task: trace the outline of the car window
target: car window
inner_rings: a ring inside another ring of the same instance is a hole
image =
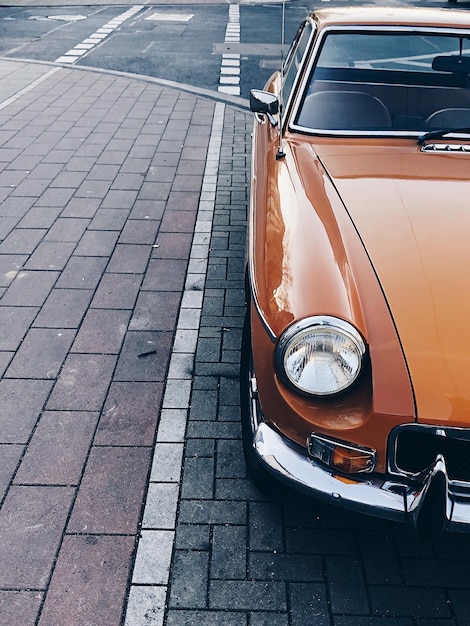
[[[311,37],[313,32],[313,27],[311,23],[306,20],[299,28],[286,58],[283,70],[283,100],[287,103],[289,99],[297,76]]]
[[[371,31],[345,32],[341,31],[328,33],[324,38],[310,77],[305,86],[303,100],[297,116],[297,124],[302,127],[321,130],[386,132],[401,131],[419,131],[437,128],[470,126],[470,39],[462,35],[409,32]]]

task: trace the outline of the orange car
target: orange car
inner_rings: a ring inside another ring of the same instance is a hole
[[[273,75],[264,89],[251,91],[251,109],[255,113],[247,280],[249,304],[242,350],[242,426],[245,457],[250,474],[259,485],[275,476],[297,489],[343,507],[392,520],[410,521],[423,537],[433,537],[445,530],[470,530],[470,14],[457,9],[365,8],[320,10],[309,15],[301,25],[280,72]]]

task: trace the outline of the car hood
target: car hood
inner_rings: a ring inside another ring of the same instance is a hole
[[[458,153],[440,154],[423,152],[410,142],[397,142],[384,154],[383,145],[348,144],[338,147],[325,143],[314,148],[338,192],[364,244],[385,296],[398,332],[411,377],[419,421],[427,423],[450,423],[454,425],[470,425],[470,182],[469,178],[470,154]]]

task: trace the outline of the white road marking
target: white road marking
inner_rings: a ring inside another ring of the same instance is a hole
[[[240,54],[228,53],[223,53],[222,59],[218,91],[232,95],[240,95]],[[229,8],[229,19],[226,30],[225,39],[225,43],[240,43],[240,10],[239,5],[232,4]]]
[[[143,5],[135,5],[120,15],[111,20],[79,44],[55,60],[56,63],[72,64],[79,60],[83,55],[89,52],[92,48],[103,40],[116,30],[121,25],[127,20],[131,18],[143,8]]]
[[[152,21],[161,21],[182,22],[189,22],[194,16],[194,14],[186,14],[164,13],[154,13],[149,16],[145,18],[145,20]]]
[[[27,93],[33,89],[38,85],[58,71],[59,71],[59,68],[55,68],[48,71],[25,87],[9,98],[0,103],[0,110],[6,107],[18,99],[23,95]]]

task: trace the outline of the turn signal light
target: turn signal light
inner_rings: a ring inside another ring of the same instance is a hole
[[[375,466],[376,454],[374,450],[360,447],[344,442],[328,438],[312,433],[308,442],[308,450],[311,457],[315,459],[337,471],[348,474],[352,474],[372,472]]]

